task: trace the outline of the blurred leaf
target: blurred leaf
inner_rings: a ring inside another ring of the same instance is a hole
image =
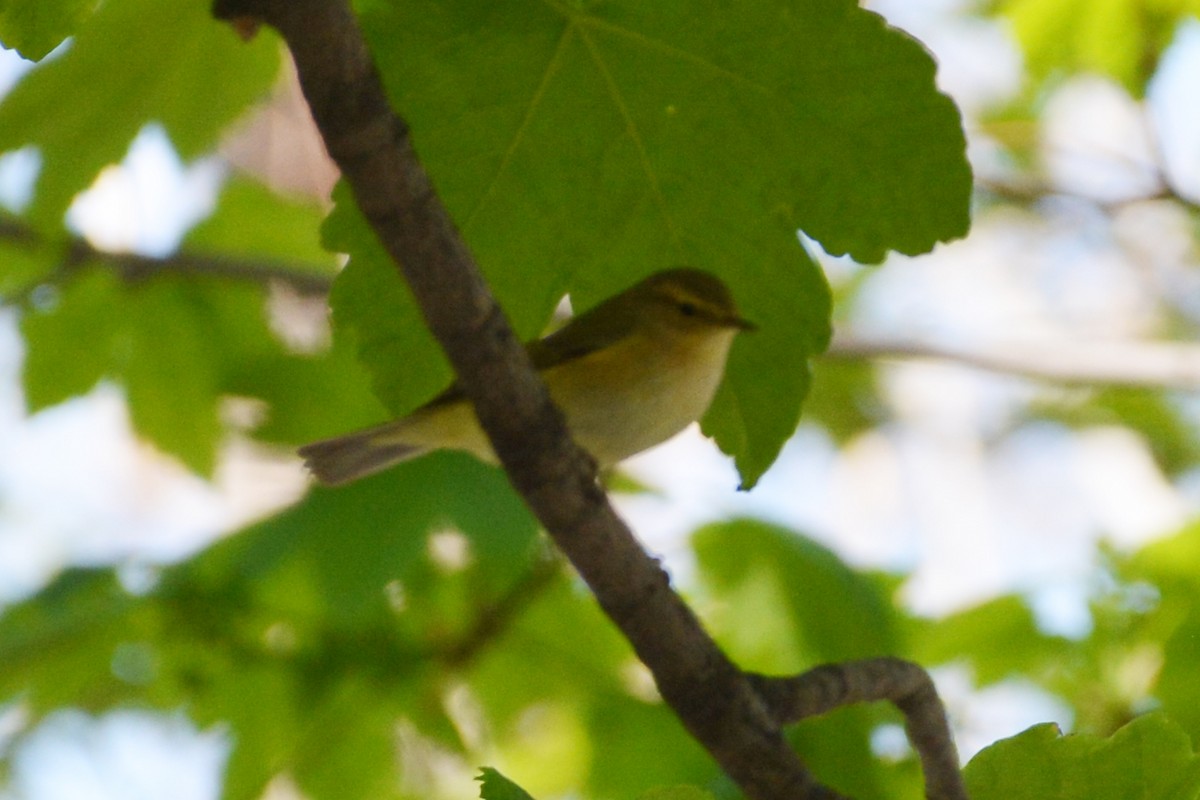
[[[33,412],[89,391],[102,377],[116,381],[124,387],[135,429],[202,475],[211,473],[221,432],[217,405],[237,365],[282,350],[265,323],[262,288],[167,274],[133,283],[123,282],[102,267],[87,270],[59,288],[57,299],[23,315],[21,325],[27,348],[23,378],[27,402]]]
[[[911,766],[911,762],[889,763],[880,759],[871,746],[871,733],[881,724],[900,724],[899,712],[881,703],[868,706],[850,706],[804,721],[788,732],[788,737],[818,780],[850,797],[859,798],[920,798],[922,783],[920,772]]]
[[[1037,96],[1022,96],[1012,98],[1003,105],[982,111],[977,123],[980,133],[995,141],[1003,148],[1004,156],[1014,169],[1031,176],[1036,174],[1042,163],[1042,143]],[[1003,202],[1006,212],[1013,213],[1022,211],[1036,217],[1035,205],[1040,197],[1037,185],[1009,184],[1002,181],[983,179],[976,185],[976,202],[994,206]],[[977,209],[975,218],[980,218],[982,209]]]
[[[881,401],[875,379],[875,366],[865,361],[836,361],[821,359],[814,362],[812,388],[804,408],[804,419],[821,426],[837,444],[843,445],[859,433],[872,428],[887,418],[887,412]]]
[[[39,61],[69,36],[73,35],[93,13],[99,4],[99,0],[5,0],[0,6],[0,45],[18,51],[24,59]]]
[[[396,716],[401,711],[386,701],[386,689],[380,683],[349,675],[337,683],[336,687],[321,697],[300,723],[305,743],[291,769],[300,787],[311,797],[333,800],[353,800],[386,797],[394,785],[395,737]],[[316,757],[304,757],[307,752]]]
[[[712,794],[697,787],[684,785],[653,789],[640,795],[637,800],[715,800]]]
[[[1163,709],[1192,735],[1200,735],[1200,649],[1200,618],[1193,612],[1184,619],[1163,644],[1161,655],[1162,663],[1155,689],[1155,695],[1161,703]],[[1191,599],[1194,605],[1196,598],[1194,594]]]
[[[580,585],[560,578],[537,594],[519,616],[509,622],[502,636],[476,656],[464,673],[474,698],[493,727],[506,763],[525,763],[534,753],[517,745],[528,735],[527,712],[538,709],[538,720],[554,709],[568,709],[582,721],[588,738],[538,772],[538,785],[548,793],[562,793],[561,784],[582,761],[590,794],[607,797],[633,796],[654,784],[706,783],[719,777],[719,769],[661,701],[653,697],[652,679],[635,660],[629,646]],[[532,664],[537,678],[530,680]]]
[[[108,366],[115,357],[115,330],[121,322],[116,302],[118,294],[116,279],[108,273],[97,271],[82,276],[62,290],[47,289],[53,300],[22,316],[21,329],[28,350],[23,369],[23,388],[29,409],[33,412],[88,392],[106,373]]]
[[[692,537],[706,599],[698,608],[713,634],[741,668],[776,674],[798,673],[822,663],[902,653],[896,614],[882,588],[885,583],[852,570],[824,547],[792,531],[754,520],[738,520],[700,528]],[[896,792],[919,796],[920,777],[908,764],[884,764],[871,752],[870,734],[879,724],[896,722],[899,714],[889,707],[877,704],[844,709],[796,725],[788,736],[820,780],[854,797],[884,797]]]
[[[455,738],[437,701],[444,657],[527,567],[535,526],[499,472],[462,455],[440,453],[335,491],[315,491],[292,509],[223,542],[165,576],[161,593],[186,609],[209,609],[215,597],[241,605],[236,616],[217,608],[216,630],[242,629],[269,662],[273,654],[281,669],[278,675],[233,664],[214,666],[200,687],[190,690],[191,703],[204,718],[227,719],[254,744],[247,753],[236,750],[229,779],[253,798],[268,778],[286,768],[315,798],[378,797],[393,780],[394,725],[401,715],[421,725],[422,731],[446,743]],[[430,533],[456,528],[469,538],[469,560],[448,576],[430,553]],[[251,678],[265,682],[282,709],[243,708]],[[286,732],[273,731],[270,713],[295,721]],[[187,618],[204,622],[194,611]]]
[[[1082,734],[1063,736],[1053,724],[1038,725],[1014,737],[999,742],[983,750],[967,766],[964,774],[972,800],[1034,800],[1127,800],[1134,797],[1143,800],[1190,800],[1200,796],[1200,763],[1186,734],[1163,714],[1151,714],[1135,720],[1107,739]]]
[[[1108,76],[1121,83],[1135,98],[1141,96],[1178,24],[1187,15],[1200,13],[1200,4],[1192,0],[1002,0],[997,5],[999,12],[1008,17],[1024,51],[1028,68],[1038,80],[1055,73],[1094,72]]]
[[[466,676],[488,718],[499,726],[508,726],[526,708],[549,697],[564,698],[583,705],[594,696],[606,697],[625,693],[620,678],[621,667],[630,663],[633,657],[629,646],[599,609],[592,597],[568,580],[560,579],[537,593],[519,615],[508,623],[502,639],[495,646],[480,652],[471,664]],[[530,664],[536,664],[537,680],[528,680]]]
[[[225,184],[213,214],[190,231],[184,242],[184,248],[205,252],[237,253],[240,259],[268,259],[270,263],[293,268],[306,275],[328,276],[331,280],[337,269],[336,258],[322,247],[319,234],[322,212],[316,203],[307,203],[282,197],[260,184],[241,178],[234,178]]]
[[[796,672],[823,662],[894,654],[899,650],[895,611],[877,583],[849,568],[828,549],[792,531],[762,522],[744,519],[702,527],[692,536],[702,582],[714,608],[704,614],[716,635],[743,668],[780,673]]]
[[[633,797],[655,785],[683,783],[709,785],[721,779],[722,773],[705,750],[690,736],[670,709],[662,702],[649,703],[626,695],[599,697],[590,705],[588,723],[593,739],[593,766],[589,784],[593,797]]]
[[[1015,675],[1028,674],[1050,663],[1061,663],[1073,645],[1062,637],[1048,636],[1040,631],[1030,609],[1021,598],[1007,595],[936,621],[919,620],[912,623],[913,658],[929,666],[964,660],[972,665],[978,685],[985,686]]]
[[[1035,405],[1033,412],[1037,417],[1057,421],[1077,429],[1101,425],[1118,425],[1135,431],[1143,437],[1161,468],[1169,475],[1177,475],[1200,462],[1200,429],[1193,423],[1189,412],[1169,394],[1161,390],[1129,387],[1110,387],[1094,391],[1065,393]]]
[[[1200,524],[1193,523],[1174,535],[1148,544],[1130,558],[1122,571],[1126,577],[1147,578],[1159,585],[1187,583],[1200,589]]]
[[[226,724],[236,744],[227,769],[226,798],[256,798],[273,776],[287,771],[314,799],[381,797],[394,783],[394,727],[400,716],[421,724],[423,732],[449,743],[453,738],[438,700],[445,660],[463,648],[463,636],[502,636],[508,620],[493,620],[496,631],[478,625],[528,569],[535,525],[499,472],[463,456],[434,456],[335,492],[316,492],[287,512],[212,547],[194,559],[164,571],[147,593],[134,597],[123,591],[111,571],[70,571],[32,599],[6,609],[0,620],[0,700],[23,699],[36,716],[66,704],[97,710],[131,704],[166,709],[185,708],[200,725]],[[469,537],[469,560],[450,569],[429,552],[429,533],[454,527]],[[445,599],[452,589],[461,597],[456,604]]]
[[[258,440],[292,446],[383,421],[388,416],[370,389],[368,378],[349,345],[336,341],[331,349],[317,354],[267,354],[257,359],[243,361],[230,376],[230,389],[232,393],[263,400],[267,406],[264,418],[252,431]]]
[[[281,658],[274,664],[246,660],[218,660],[220,656],[228,656],[227,648],[218,648],[216,656],[200,662],[208,669],[198,668],[189,676],[194,683],[187,695],[190,713],[199,720],[228,726],[235,743],[225,770],[222,800],[251,800],[261,797],[271,779],[288,768],[302,742],[302,725],[308,717],[310,699],[304,695],[289,664]],[[219,646],[220,639],[209,644]]]
[[[210,475],[215,465],[216,447],[222,431],[217,408],[220,397],[219,374],[220,364],[212,347],[210,321],[202,299],[198,305],[188,287],[157,282],[141,291],[135,302],[113,307],[136,321],[135,326],[117,331],[117,347],[126,351],[117,355],[123,384],[126,391],[131,418],[135,429],[166,451],[176,455],[200,475]]]
[[[74,195],[89,186],[102,167],[120,160],[137,132],[150,121],[160,122],[185,160],[213,147],[218,133],[252,102],[264,94],[279,68],[279,50],[268,35],[249,47],[210,17],[208,0],[115,0],[102,4],[62,56],[46,62],[25,76],[0,103],[0,153],[31,144],[39,148],[42,166],[29,219],[42,229],[60,229],[63,215]]]
[[[517,724],[498,732],[495,749],[498,758],[536,794],[560,796],[581,786],[587,776],[592,743],[582,717],[574,703],[549,700],[526,709]]]
[[[878,261],[889,248],[918,253],[966,231],[969,179],[960,124],[952,104],[934,88],[932,60],[917,44],[846,0],[823,0],[799,10],[781,2],[730,15],[700,2],[589,6],[380,4],[363,17],[395,104],[412,124],[419,152],[520,335],[534,336],[563,292],[570,292],[577,308],[587,308],[651,272],[682,262],[720,273],[760,332],[735,344],[726,381],[705,421],[705,430],[736,457],[746,488],[754,484],[795,428],[808,381],[806,361],[827,342],[829,297],[822,275],[796,241],[797,227],[820,240],[827,250]],[[338,246],[354,256],[332,298],[339,327],[354,327],[382,400],[397,414],[428,398],[447,378],[390,266],[360,229],[342,193],[330,227]]]
[[[93,710],[105,708],[122,695],[123,685],[110,668],[110,662],[118,646],[127,639],[133,603],[109,571],[76,569],[65,572],[37,595],[36,600],[22,602],[5,609],[0,621],[0,703],[20,697],[36,716],[64,705]]]
[[[408,462],[386,472],[335,490],[315,489],[298,505],[208,550],[184,573],[203,583],[228,581],[228,575],[239,575],[263,605],[289,615],[325,619],[343,632],[372,628],[393,617],[397,599],[389,594],[389,584],[403,590],[408,613],[446,614],[434,603],[422,606],[422,594],[439,575],[428,555],[429,534],[439,530],[460,530],[470,542],[470,571],[477,603],[491,597],[527,569],[536,525],[499,471],[460,453],[439,453]],[[464,624],[451,616],[442,622]]]
[[[1154,696],[1164,709],[1193,736],[1200,736],[1200,602],[1200,525],[1193,524],[1175,536],[1152,543],[1131,557],[1121,568],[1121,576],[1127,580],[1148,582],[1155,592],[1151,599],[1142,591],[1143,612],[1149,617],[1146,639],[1155,646],[1160,661],[1154,686]]]
[[[50,276],[59,265],[63,248],[46,244],[17,232],[23,230],[21,223],[13,221],[12,235],[0,234],[0,302],[12,302],[17,299],[26,300],[40,282]],[[9,221],[5,215],[0,215],[0,229]]]
[[[480,796],[483,800],[533,800],[531,796],[517,785],[492,768],[482,766],[477,780],[481,783]]]
[[[606,492],[612,495],[638,495],[663,496],[662,491],[625,471],[620,469],[613,469],[602,474],[601,478]]]

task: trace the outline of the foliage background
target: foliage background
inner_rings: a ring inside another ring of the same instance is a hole
[[[913,254],[963,232],[966,184],[948,104],[933,93],[921,51],[833,0],[804,6],[793,29],[738,14],[716,34],[686,15],[590,23],[554,40],[555,5],[530,5],[517,32],[470,4],[362,4],[393,94],[417,127],[418,143],[521,331],[534,334],[565,289],[584,304],[627,284],[646,261],[697,260],[723,272],[765,333],[737,353],[732,378],[706,427],[736,459],[740,474],[695,434],[628,465],[649,492],[620,498],[623,510],[667,562],[712,631],[745,668],[791,672],[824,661],[894,652],[934,667],[967,754],[1045,718],[1084,735],[1065,739],[1044,725],[981,754],[968,770],[974,797],[1196,797],[1197,588],[1196,455],[1194,336],[1199,123],[1192,117],[1199,32],[1189,4],[1122,0],[1081,18],[1074,1],[875,5],[939,54],[939,80],[963,109],[976,177],[972,237],[919,259],[892,256],[878,269],[822,254],[832,299],[793,234],[802,225],[810,249],[876,261],[889,249]],[[269,35],[243,46],[196,2],[10,2],[0,7],[0,40],[38,58],[73,33],[71,46],[22,78],[0,103],[0,284],[12,354],[0,473],[0,692],[8,798],[127,796],[136,781],[147,796],[466,797],[476,765],[492,763],[536,795],[628,796],[683,783],[722,797],[732,791],[658,703],[626,648],[551,555],[497,473],[454,455],[431,457],[339,492],[306,491],[290,447],[400,411],[439,387],[447,375],[344,202],[323,229],[326,242],[355,255],[331,296],[336,334],[330,344],[322,309],[339,261],[320,248],[321,203],[275,193],[230,163],[293,162],[278,127],[257,159],[244,114],[276,81],[280,53]],[[919,775],[888,708],[853,708],[798,727],[793,738],[820,777],[859,798],[919,796]],[[1099,382],[1025,379],[961,366],[958,352],[1015,352],[1035,366],[1056,353],[1101,355],[1111,377]],[[830,303],[844,340],[817,366],[800,431],[786,445]],[[667,84],[692,102],[664,116],[652,97],[611,91],[672,70]],[[1145,386],[1119,385],[1172,343],[1179,365]],[[745,115],[698,126],[704,104],[744,104]],[[777,34],[809,46],[737,52],[739,43]],[[956,349],[931,363],[907,359],[913,341]],[[645,40],[710,57],[682,68]],[[759,70],[750,86],[714,68],[731,59]],[[563,154],[577,147],[608,169],[590,176]],[[497,153],[486,135],[498,131],[517,146]]]

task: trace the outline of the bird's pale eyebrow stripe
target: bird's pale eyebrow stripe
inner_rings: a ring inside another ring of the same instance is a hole
[[[722,311],[722,307],[710,299],[702,297],[679,286],[664,287],[664,296],[671,302],[678,304],[690,304],[707,313],[718,313]]]

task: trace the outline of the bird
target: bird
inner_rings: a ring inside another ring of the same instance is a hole
[[[566,420],[574,439],[605,468],[673,437],[705,413],[717,392],[736,334],[757,328],[740,315],[728,286],[712,273],[689,266],[659,271],[569,320],[564,326],[545,337],[525,344],[528,354]],[[406,416],[358,431],[305,445],[298,450],[311,474],[322,484],[340,486],[434,450],[446,449],[466,451],[491,464],[498,461],[468,399],[456,383]]]

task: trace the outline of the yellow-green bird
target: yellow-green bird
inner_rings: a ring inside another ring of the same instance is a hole
[[[661,271],[573,318],[561,329],[526,346],[532,361],[564,415],[574,438],[606,467],[671,438],[705,413],[718,387],[736,333],[756,327],[740,316],[727,285],[710,273],[692,267]],[[335,485],[352,481],[435,449],[465,450],[492,464],[497,460],[470,404],[456,384],[450,388],[405,417],[361,431],[309,444],[298,450],[312,473],[320,482]]]

